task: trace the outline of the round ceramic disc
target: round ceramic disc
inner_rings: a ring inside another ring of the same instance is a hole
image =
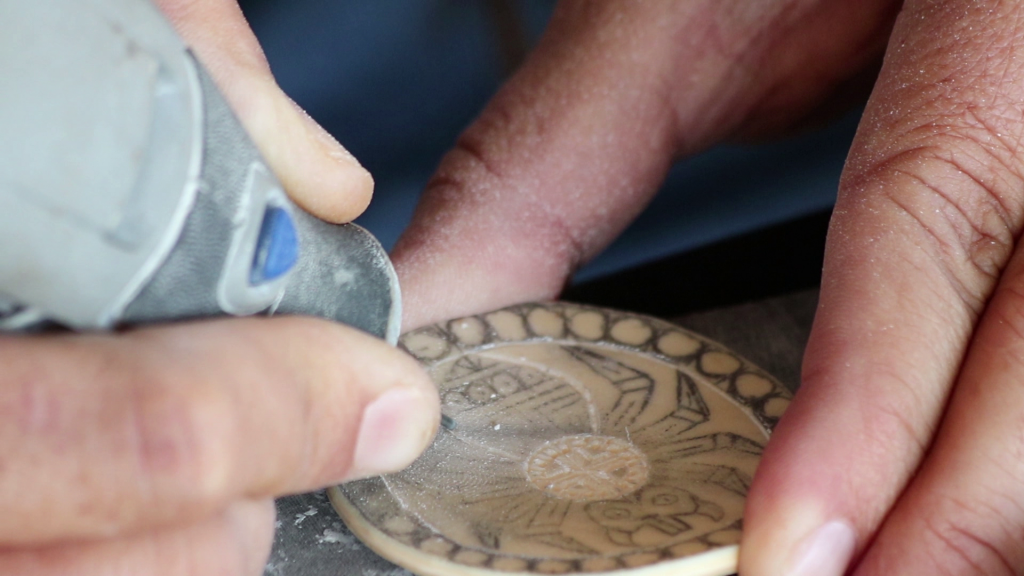
[[[522,305],[415,330],[402,337],[400,345],[425,365],[440,389],[444,413],[456,421],[454,430],[442,429],[423,456],[401,473],[349,483],[332,489],[331,501],[354,533],[381,555],[421,575],[441,576],[507,573],[540,574],[627,572],[637,575],[723,576],[735,572],[745,496],[769,433],[789,402],[790,392],[766,373],[716,343],[674,325],[648,317],[564,303]]]

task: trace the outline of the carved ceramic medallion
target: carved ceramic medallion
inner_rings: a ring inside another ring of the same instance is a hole
[[[669,323],[647,317],[563,303],[522,305],[417,330],[402,337],[400,345],[426,365],[440,389],[444,412],[458,423],[454,430],[441,429],[430,449],[403,472],[342,485],[332,490],[332,501],[353,532],[382,555],[422,575],[484,574],[508,572],[532,574],[599,573],[630,569],[636,574],[724,575],[734,573],[745,497],[769,432],[788,404],[790,392],[764,372],[719,345]]]

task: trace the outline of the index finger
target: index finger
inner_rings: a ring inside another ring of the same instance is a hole
[[[127,335],[75,335],[40,338],[0,338],[0,490],[0,544],[39,543],[60,539],[105,536],[200,517],[241,498],[253,499],[312,489],[351,478],[397,470],[411,462],[431,441],[440,416],[435,388],[413,360],[384,343],[340,325],[304,318],[255,319],[249,318],[141,330]]]
[[[323,128],[286,95],[277,84],[265,57],[236,0],[156,0],[155,2],[170,19],[186,42],[197,54],[289,194],[302,207],[320,218],[334,222],[347,222],[361,214],[369,204],[374,185],[370,173]]]

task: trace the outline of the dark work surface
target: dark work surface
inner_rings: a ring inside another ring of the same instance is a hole
[[[264,576],[408,576],[408,572],[384,560],[364,546],[347,530],[331,506],[324,492],[279,499],[277,503],[278,521],[275,544]],[[808,290],[784,296],[670,318],[681,325],[706,335],[724,344],[774,375],[792,389],[798,382],[800,363],[817,300],[817,290]]]
[[[818,299],[818,290],[812,289],[787,295],[729,307],[691,314],[673,319],[678,324],[720,342],[774,376],[794,392],[800,384],[800,364],[809,335]]]
[[[616,274],[569,287],[562,296],[563,300],[637,312],[665,318],[811,289],[819,287],[826,234],[831,211],[823,211],[639,266]]]

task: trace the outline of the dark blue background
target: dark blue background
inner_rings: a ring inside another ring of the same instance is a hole
[[[341,141],[374,175],[377,185],[373,205],[359,220],[389,248],[408,222],[418,196],[443,153],[480,110],[502,81],[502,61],[491,4],[484,0],[249,0],[241,2],[283,89]],[[578,273],[577,280],[585,280],[831,207],[845,155],[856,126],[857,114],[851,114],[825,129],[790,140],[761,146],[723,146],[677,164],[649,209],[606,252]],[[553,3],[545,0],[514,1],[527,40],[533,42],[542,31]]]

